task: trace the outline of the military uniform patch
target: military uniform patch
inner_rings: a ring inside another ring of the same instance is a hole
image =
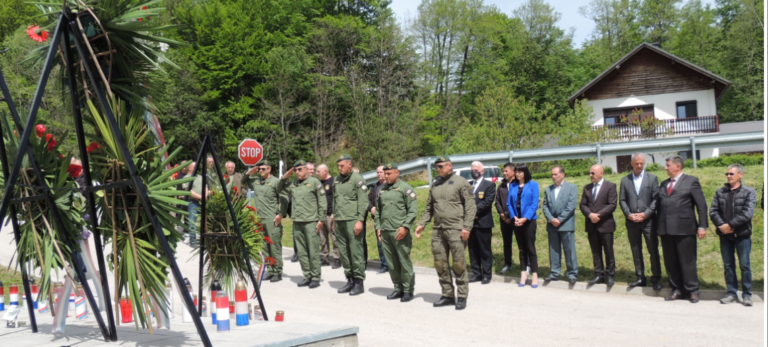
[[[325,189],[324,187],[325,190],[330,190],[330,186],[329,185],[325,185]]]
[[[415,192],[413,192],[409,194],[410,197],[415,200],[417,196]]]
[[[368,190],[367,189],[367,185],[365,185],[365,182],[361,180],[356,184],[364,191]]]
[[[483,193],[482,191],[478,193],[478,197],[479,199],[483,199],[484,197],[484,191]]]
[[[322,184],[318,184],[316,188],[319,189],[323,188],[322,187]]]
[[[449,185],[454,184],[454,181],[448,181],[448,183]]]
[[[307,182],[306,187],[311,188],[311,184],[309,182],[308,184]]]

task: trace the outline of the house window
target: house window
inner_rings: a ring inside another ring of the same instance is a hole
[[[692,151],[682,151],[678,153],[678,154],[686,160],[688,159],[692,159]],[[696,159],[697,161],[700,160],[700,151],[698,150],[696,150]]]
[[[697,117],[697,101],[685,101],[676,103],[677,109],[677,117],[678,119],[682,118],[686,118]]]
[[[643,118],[652,116],[654,111],[654,104],[649,104],[647,105],[640,105],[628,107],[610,108],[603,109],[604,119],[604,124],[607,125],[625,123],[637,118],[633,113],[642,112],[639,116]]]

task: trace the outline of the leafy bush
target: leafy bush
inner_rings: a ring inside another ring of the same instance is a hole
[[[658,163],[653,163],[646,165],[645,171],[658,171],[662,170],[662,166]]]
[[[426,185],[430,184],[425,180],[415,180],[411,181],[407,181],[408,185],[409,183],[413,188]]]
[[[744,166],[762,166],[764,162],[764,154],[754,155],[737,154],[728,156],[723,155],[698,161],[698,167],[726,167],[732,164],[740,164]]]

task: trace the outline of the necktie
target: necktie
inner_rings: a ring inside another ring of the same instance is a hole
[[[671,179],[669,184],[668,185],[667,190],[668,196],[671,195],[672,189],[673,189],[673,185],[675,181],[675,179]]]
[[[599,186],[600,185],[596,183],[593,189],[593,198],[596,198],[597,190]]]

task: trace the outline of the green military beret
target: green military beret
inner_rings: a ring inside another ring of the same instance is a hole
[[[270,162],[269,161],[265,159],[265,160],[260,161],[256,166],[270,166],[270,167],[272,166]]]
[[[435,164],[438,164],[444,162],[451,162],[450,158],[446,156],[441,156],[436,159]]]
[[[397,163],[389,163],[385,165],[384,165],[383,169],[384,171],[393,170],[397,170],[398,168],[398,167]]]
[[[293,167],[305,166],[308,163],[304,160],[298,160],[298,161],[294,163]]]
[[[348,154],[342,154],[344,155],[340,155],[336,161],[339,162],[345,160],[352,160],[352,157]]]

